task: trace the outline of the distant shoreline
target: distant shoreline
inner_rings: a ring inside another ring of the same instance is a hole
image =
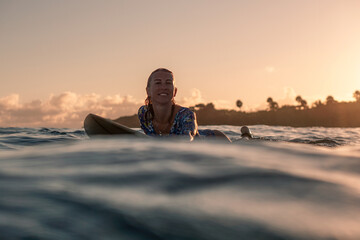
[[[337,102],[332,104],[322,105],[307,109],[300,109],[296,106],[285,106],[276,110],[265,110],[254,112],[247,112],[231,110],[221,110],[215,109],[213,104],[201,105],[201,107],[189,107],[196,113],[198,124],[201,125],[231,125],[235,126],[252,125],[286,126],[293,127],[360,127],[360,102]],[[131,116],[126,116],[115,119],[115,121],[130,127],[140,127],[139,122],[136,114]]]

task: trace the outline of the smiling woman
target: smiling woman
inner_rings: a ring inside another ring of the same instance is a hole
[[[195,113],[188,108],[176,104],[174,99],[177,93],[177,88],[176,88],[173,74],[170,70],[163,68],[159,68],[152,72],[148,78],[146,90],[147,94],[147,97],[145,101],[145,105],[139,108],[138,115],[141,126],[145,134],[153,136],[163,136],[178,135],[189,136],[191,141],[193,140],[195,136],[209,136],[220,137],[226,140],[230,141],[224,134],[219,131],[213,130],[198,130],[197,122]]]

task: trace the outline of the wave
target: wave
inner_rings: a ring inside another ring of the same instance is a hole
[[[38,145],[0,153],[0,239],[217,239],[358,239],[360,235],[358,224],[360,217],[360,152],[357,146],[355,152],[349,152],[347,148],[321,148],[308,144],[259,141],[244,141],[233,144],[197,142],[191,143],[178,141],[140,140],[129,138],[98,138]]]

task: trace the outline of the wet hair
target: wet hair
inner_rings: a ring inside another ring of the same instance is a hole
[[[173,77],[173,73],[169,70],[165,68],[159,68],[155,70],[150,74],[150,75],[147,82],[147,89],[150,85],[150,83],[154,74],[158,72],[165,72],[171,74]]]
[[[147,110],[145,114],[145,121],[148,123],[154,119],[154,112],[150,96],[146,96],[148,97],[145,100],[145,105],[147,106]],[[146,88],[148,88],[150,87],[150,83],[154,74],[158,72],[165,72],[171,74],[173,77],[173,73],[169,70],[165,68],[158,68],[151,73],[147,81],[147,85]],[[175,102],[173,98],[172,101],[172,107],[171,114],[168,121],[171,123],[171,121],[175,106]]]

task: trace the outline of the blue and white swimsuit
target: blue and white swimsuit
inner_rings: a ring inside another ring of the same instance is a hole
[[[211,130],[198,130],[197,127],[196,118],[195,113],[190,110],[189,108],[181,107],[181,109],[177,112],[169,134],[170,135],[175,135],[198,136],[196,135],[205,136],[215,136],[214,132]],[[153,124],[151,120],[146,121],[145,115],[147,111],[147,106],[144,105],[139,108],[138,116],[140,123],[142,129],[146,135],[154,136],[158,136],[154,128]]]

